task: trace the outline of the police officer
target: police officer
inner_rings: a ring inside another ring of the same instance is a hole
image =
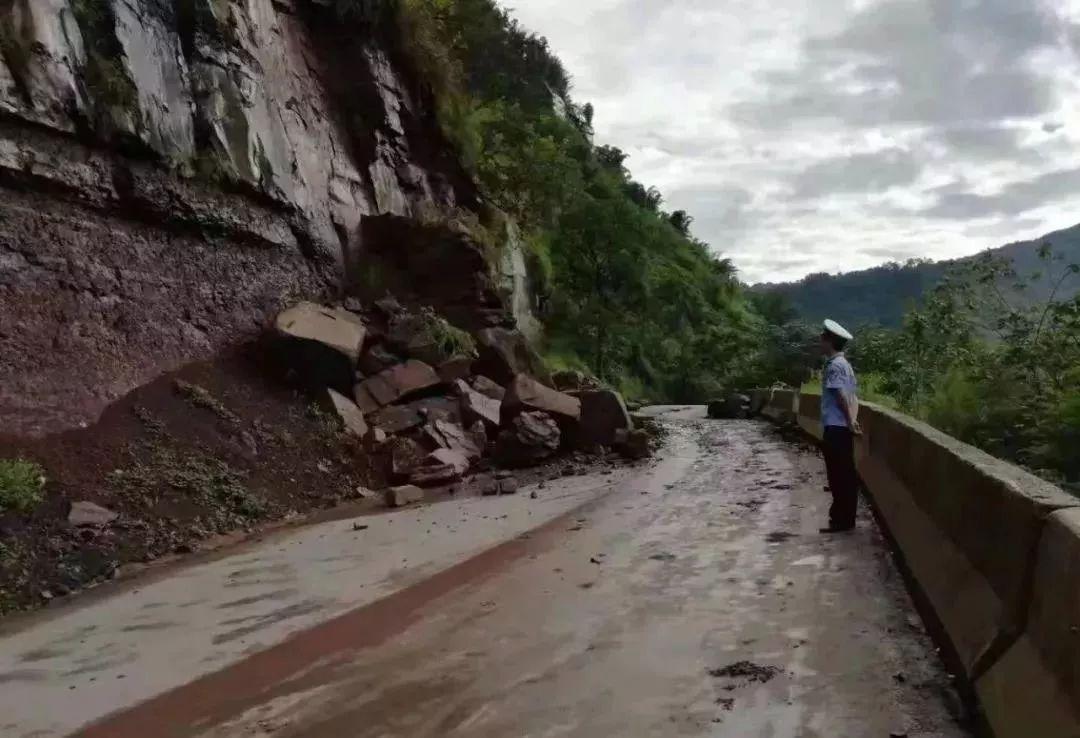
[[[852,367],[845,356],[844,350],[853,337],[844,327],[832,320],[825,320],[821,337],[821,346],[826,359],[822,380],[821,417],[823,426],[823,451],[829,485],[833,496],[828,527],[820,529],[823,534],[843,533],[855,529],[858,495],[858,479],[854,458],[854,438],[862,433],[858,421],[857,381]]]

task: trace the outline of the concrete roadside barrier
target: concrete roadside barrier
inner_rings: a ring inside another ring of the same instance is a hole
[[[974,686],[988,725],[997,738],[1080,738],[1080,500],[1057,487],[1013,465],[989,455],[906,415],[869,403],[859,411],[864,434],[856,444],[856,464],[869,493],[969,683]],[[814,438],[820,438],[820,394],[803,392],[797,399],[799,427]]]
[[[1039,544],[1025,628],[1022,634],[1000,658],[976,682],[977,694],[997,738],[1025,738],[1032,736],[1051,738],[1075,738],[1080,735],[1080,508],[1057,511],[1049,517]]]
[[[804,432],[818,440],[822,440],[823,434],[820,407],[821,397],[820,393],[800,393],[795,400],[797,408],[799,426]]]
[[[766,394],[767,398],[760,412],[764,416],[776,422],[785,423],[794,421],[797,409],[797,393],[793,390],[786,390],[775,389],[771,390],[761,390],[762,393]]]
[[[864,434],[857,459],[860,472],[915,576],[944,626],[969,679],[979,676],[1019,633],[1026,615],[1028,591],[1035,562],[1035,554],[1045,521],[1056,510],[1077,505],[1077,500],[1053,485],[902,414],[868,405],[862,413]]]

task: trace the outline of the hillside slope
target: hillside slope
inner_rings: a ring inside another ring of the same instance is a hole
[[[837,275],[813,274],[796,283],[756,285],[753,289],[785,295],[801,318],[816,323],[827,316],[852,326],[877,324],[893,328],[900,324],[907,309],[943,279],[951,268],[976,257],[966,259],[926,262],[892,263],[866,270]],[[1025,276],[1044,271],[1045,266],[1039,256],[1040,245],[1050,244],[1066,263],[1080,263],[1080,225],[1050,233],[1038,239],[1010,244],[990,251],[993,255],[1012,260],[1018,275]],[[1046,297],[1049,284],[1045,280],[1029,292],[1032,301]],[[1066,280],[1064,288],[1074,294],[1080,291],[1080,276]]]

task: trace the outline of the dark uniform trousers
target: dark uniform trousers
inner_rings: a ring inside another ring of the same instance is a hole
[[[854,458],[854,436],[850,428],[837,426],[825,426],[822,444],[828,480],[833,498],[833,502],[830,510],[830,527],[842,529],[855,526],[858,497],[858,478]]]

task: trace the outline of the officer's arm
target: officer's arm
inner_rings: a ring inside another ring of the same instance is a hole
[[[861,427],[856,416],[851,398],[848,393],[840,389],[833,389],[828,391],[834,392],[840,406],[850,429],[857,435],[861,435]]]

